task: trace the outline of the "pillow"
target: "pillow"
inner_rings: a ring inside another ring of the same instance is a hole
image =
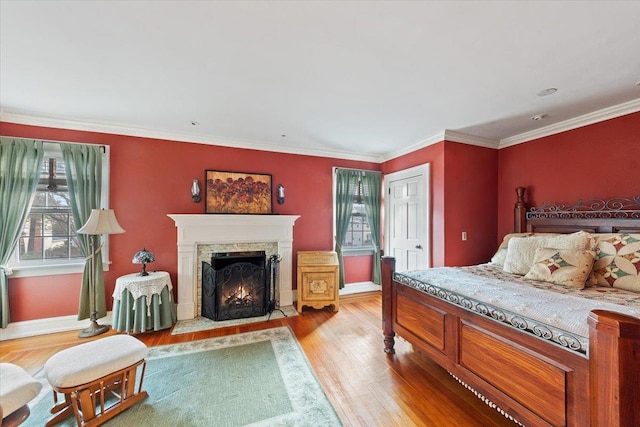
[[[614,287],[640,293],[640,234],[618,233],[602,234],[596,235],[596,243],[595,247],[596,257],[593,268],[593,272],[599,286]]]
[[[492,256],[490,263],[503,267],[507,252],[507,248],[509,240],[514,237],[527,237],[533,235],[533,233],[510,233],[505,235],[495,254]]]
[[[556,236],[560,233],[539,233],[525,232],[523,233],[510,233],[505,235],[503,239],[496,252],[491,259],[490,263],[494,264],[498,266],[503,267],[507,252],[508,243],[512,238],[517,237],[544,236]]]
[[[573,250],[546,248],[537,248],[535,251],[535,256],[533,264],[531,268],[524,277],[528,279],[538,280],[558,284],[569,288],[582,289],[585,287],[585,283],[592,269],[595,257],[595,252],[590,250]]]
[[[512,238],[508,243],[506,259],[504,263],[503,270],[507,272],[521,275],[525,275],[531,268],[533,264],[535,256],[535,249],[540,248],[567,249],[592,250],[594,240],[588,232],[581,231],[570,234],[563,234]]]

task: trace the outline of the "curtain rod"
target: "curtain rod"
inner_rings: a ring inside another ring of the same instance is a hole
[[[361,172],[368,172],[382,174],[382,172],[380,171],[369,170],[363,169],[351,168],[335,167],[335,171],[342,170],[352,171]]]
[[[104,154],[106,153],[106,145],[102,144],[87,143],[79,142],[74,142],[56,141],[44,141],[47,142],[52,142],[62,144],[73,144],[92,145],[98,145]]]
[[[34,138],[26,137],[8,136],[0,135],[0,138],[4,138],[7,139],[12,138],[16,139],[37,140],[48,143],[69,144],[97,145],[100,146],[101,149],[103,153],[106,153],[106,145],[102,144],[89,143],[77,142],[63,141],[49,140]]]

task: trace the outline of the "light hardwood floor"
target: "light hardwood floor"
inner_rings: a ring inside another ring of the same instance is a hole
[[[134,335],[149,346],[154,346],[288,325],[294,332],[309,361],[345,426],[436,426],[440,427],[493,426],[515,426],[512,422],[483,403],[448,374],[401,339],[396,340],[396,355],[384,354],[381,327],[381,298],[379,293],[342,297],[339,313],[333,313],[332,309],[316,310],[305,308],[301,315],[254,324],[171,336],[170,330]],[[88,341],[77,337],[78,331],[73,331],[0,342],[0,361],[15,363],[33,374],[42,368],[47,359],[58,351]]]

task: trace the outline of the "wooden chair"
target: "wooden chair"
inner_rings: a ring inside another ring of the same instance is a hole
[[[75,415],[78,426],[97,426],[107,421],[148,396],[147,392],[141,390],[146,364],[147,347],[137,339],[127,335],[115,335],[64,350],[51,357],[44,366],[46,376],[53,389],[54,405],[50,412],[54,415],[46,425],[51,426],[70,416]],[[137,389],[136,384],[137,370],[142,365],[142,370]],[[64,402],[58,402],[58,393],[64,394]]]

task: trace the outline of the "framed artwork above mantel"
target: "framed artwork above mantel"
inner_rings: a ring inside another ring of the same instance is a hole
[[[205,214],[272,214],[272,175],[266,174],[205,170]]]

